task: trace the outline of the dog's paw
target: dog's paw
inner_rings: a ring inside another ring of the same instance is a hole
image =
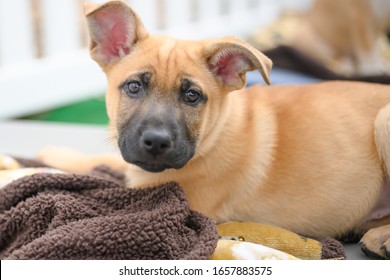
[[[58,169],[65,171],[72,172],[77,172],[78,166],[82,163],[85,156],[79,151],[75,149],[67,147],[50,146],[41,150],[37,153],[36,158],[44,163],[49,166]]]
[[[386,225],[380,227],[371,229],[365,234],[360,242],[361,243],[361,247],[363,251],[368,257],[376,259],[390,259],[390,225]]]

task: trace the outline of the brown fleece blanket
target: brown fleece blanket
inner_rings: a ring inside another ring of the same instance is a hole
[[[174,183],[143,189],[133,189],[125,188],[123,175],[101,166],[88,175],[56,174],[37,174],[19,179],[7,185],[0,190],[0,259],[209,259],[216,247],[218,236],[214,222],[189,208],[188,203],[180,187]]]

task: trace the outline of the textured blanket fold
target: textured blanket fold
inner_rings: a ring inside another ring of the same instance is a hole
[[[209,259],[215,248],[218,236],[214,222],[189,208],[188,203],[180,187],[174,183],[143,189],[130,189],[123,186],[123,176],[108,169],[100,168],[90,175],[52,174],[37,174],[19,179],[7,185],[0,190],[0,259]]]

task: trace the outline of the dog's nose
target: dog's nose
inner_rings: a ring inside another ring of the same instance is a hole
[[[172,142],[172,138],[168,132],[164,130],[149,130],[145,132],[144,132],[141,137],[141,144],[145,150],[146,151],[151,154],[157,156],[155,155],[160,155],[165,153],[166,152],[171,148],[173,144]]]

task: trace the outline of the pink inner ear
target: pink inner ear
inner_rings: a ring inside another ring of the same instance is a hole
[[[122,50],[122,56],[123,54],[127,55],[129,52],[129,48],[130,47],[126,46],[127,40],[127,28],[119,22],[114,25],[111,30],[111,36],[107,36],[108,40],[106,40],[105,45],[105,49],[114,56],[120,56]]]
[[[247,71],[250,67],[247,59],[242,55],[238,53],[226,51],[227,52],[222,52],[217,54],[214,58],[210,65],[210,69],[219,77],[221,78],[223,83],[229,86],[236,84],[238,82],[242,82],[241,79],[240,74]]]
[[[125,20],[130,17],[123,16],[120,12],[116,15],[115,10],[109,10],[107,11],[101,11],[95,16],[96,24],[97,25],[94,29],[94,39],[98,46],[98,51],[101,58],[105,63],[109,63],[112,59],[120,57],[129,54],[130,50],[130,46],[134,39],[135,35],[135,31],[130,24]]]

